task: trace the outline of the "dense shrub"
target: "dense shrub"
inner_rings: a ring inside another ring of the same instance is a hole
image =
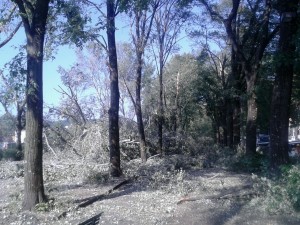
[[[298,166],[293,166],[290,168],[283,172],[282,182],[283,184],[283,188],[286,189],[289,199],[293,206],[295,210],[300,211],[300,165],[296,165]]]
[[[255,184],[256,191],[262,194],[263,198],[260,198],[259,205],[264,206],[266,210],[270,213],[274,214],[287,213],[299,212],[300,210],[300,165],[295,166],[285,166],[281,167],[281,175],[279,176],[269,178],[258,176],[253,174],[253,179],[256,181]]]
[[[243,154],[239,155],[235,155],[234,159],[233,157],[229,166],[233,171],[247,172],[250,173],[258,173],[266,175],[266,174],[268,170],[268,161],[265,155],[259,154],[257,154],[250,156]]]

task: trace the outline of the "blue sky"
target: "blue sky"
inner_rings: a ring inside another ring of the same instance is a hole
[[[59,94],[54,90],[60,85],[62,85],[59,74],[57,70],[60,65],[66,68],[74,62],[76,58],[74,49],[73,49],[68,46],[61,46],[58,50],[53,60],[49,60],[44,62],[43,69],[43,85],[44,101],[47,105],[51,104],[57,105],[59,101]],[[5,63],[9,62],[11,58],[15,56],[18,52],[18,46],[26,41],[24,37],[25,35],[23,29],[20,29],[14,38],[10,42],[0,49],[0,68],[3,69]],[[1,106],[0,111],[1,113],[2,108]]]
[[[55,55],[53,60],[49,60],[44,62],[43,71],[43,85],[44,101],[45,105],[59,105],[60,95],[55,89],[58,89],[58,86],[62,86],[60,75],[57,71],[59,66],[61,66],[66,69],[70,67],[76,60],[75,49],[69,46],[61,46]],[[24,30],[21,28],[12,40],[6,45],[0,49],[0,67],[2,70],[5,63],[6,63],[13,57],[18,53],[18,45],[25,43],[25,37]],[[121,42],[128,41],[129,37],[128,30],[129,30],[127,26],[118,26],[121,27],[117,30],[116,35],[117,42]],[[180,45],[182,46],[181,52],[190,52],[190,42],[185,38],[180,41]],[[4,109],[0,105],[0,114],[2,114]]]

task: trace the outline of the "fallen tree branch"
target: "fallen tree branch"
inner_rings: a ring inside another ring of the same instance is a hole
[[[155,155],[154,155],[148,158],[147,160],[149,160],[156,157],[160,157],[161,155],[162,154],[157,154]]]
[[[75,202],[84,202],[74,207],[69,208],[67,211],[65,211],[58,216],[58,220],[59,219],[66,217],[67,213],[68,213],[73,210],[77,210],[78,208],[82,208],[92,204],[97,201],[104,199],[106,197],[114,191],[121,187],[122,186],[129,183],[134,180],[132,178],[128,179],[127,179],[121,182],[103,194],[98,195],[83,199],[80,200]]]
[[[250,193],[245,193],[239,194],[231,193],[220,196],[218,196],[207,198],[203,198],[199,196],[193,197],[185,197],[181,199],[177,202],[177,205],[181,204],[188,201],[195,201],[205,199],[225,200],[232,199],[250,199],[255,198],[261,196],[259,193],[253,192],[248,192]]]
[[[92,204],[97,201],[101,200],[105,197],[112,193],[115,190],[126,184],[127,184],[133,180],[130,179],[129,179],[122,181],[122,182],[115,186],[111,189],[106,192],[106,193],[95,196],[85,199],[83,199],[84,202],[78,205],[78,209],[79,208],[85,207]]]
[[[48,141],[48,140],[47,136],[45,132],[43,132],[43,136],[45,137],[45,142],[47,146],[52,152],[57,159],[58,157],[56,153],[52,147],[50,145]]]
[[[94,225],[99,223],[100,216],[104,213],[102,212],[98,214],[87,220],[83,222],[78,224],[79,225]]]

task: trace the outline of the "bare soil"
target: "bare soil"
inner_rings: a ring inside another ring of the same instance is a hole
[[[49,204],[40,204],[35,212],[22,211],[23,185],[22,162],[0,161],[0,224],[30,224],[34,225],[51,224],[78,224],[100,213],[99,224],[144,225],[158,224],[203,225],[231,225],[252,224],[275,225],[300,224],[300,216],[296,214],[270,214],[266,209],[263,196],[258,193],[253,180],[251,174],[235,173],[222,168],[209,168],[203,169],[200,164],[184,165],[179,159],[181,155],[168,160],[156,158],[150,160],[143,166],[139,160],[134,160],[125,166],[123,177],[116,179],[107,176],[107,165],[61,160],[45,160],[44,166],[45,186],[46,192],[51,200]],[[126,184],[92,204],[82,208],[75,208],[84,199],[105,193],[113,187],[128,178],[132,179]],[[201,159],[194,159],[195,163]],[[185,161],[190,159],[181,159]]]

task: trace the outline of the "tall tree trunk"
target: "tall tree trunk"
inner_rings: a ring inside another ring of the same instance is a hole
[[[35,205],[45,201],[46,199],[44,192],[43,177],[43,165],[42,160],[43,146],[42,142],[43,120],[43,48],[46,29],[46,23],[48,15],[49,1],[51,0],[36,0],[32,7],[26,7],[28,4],[21,0],[12,0],[17,4],[26,34],[27,42],[26,48],[27,54],[27,65],[26,102],[27,106],[26,119],[26,129],[27,135],[25,149],[24,188],[24,195],[23,206],[25,210],[30,210],[34,209]]]
[[[226,121],[227,139],[227,146],[231,148],[233,148],[233,107],[231,99],[231,96],[225,100],[226,102]]]
[[[241,77],[241,66],[239,63],[238,56],[232,47],[231,52],[231,68],[232,84],[234,91],[234,96],[232,96],[233,117],[233,122],[232,120],[233,126],[233,146],[235,147],[239,145],[241,140],[240,133],[240,129],[241,119],[240,117],[241,111],[240,96],[242,92],[242,87],[240,79]],[[234,30],[236,30],[236,25],[234,25]]]
[[[109,121],[109,139],[110,161],[110,174],[115,177],[121,175],[120,158],[119,133],[119,98],[118,75],[118,70],[117,57],[115,37],[115,18],[116,14],[115,9],[115,0],[107,0],[107,30],[108,52],[109,61],[110,81],[110,98]]]
[[[146,151],[146,143],[144,127],[143,120],[141,102],[141,87],[142,69],[142,65],[143,63],[142,58],[142,54],[140,53],[138,54],[137,55],[137,60],[138,62],[136,74],[136,95],[135,110],[137,118],[137,122],[140,142],[140,153],[142,161],[142,162],[146,162],[147,158]]]
[[[227,122],[227,114],[226,105],[227,104],[223,103],[224,104],[221,108],[220,106],[220,124],[222,128],[222,132],[223,131],[221,136],[221,140],[222,146],[228,146],[228,142],[227,135],[228,137]]]
[[[257,77],[256,72],[251,72],[251,69],[247,71],[245,71],[246,75],[247,91],[247,111],[246,132],[246,154],[249,155],[254,155],[256,151],[256,143],[257,117],[257,113],[256,92],[255,94],[256,79]]]
[[[160,57],[160,62],[159,79],[159,97],[158,114],[158,150],[159,154],[163,155],[163,64],[162,57]],[[162,51],[161,54],[162,56]]]
[[[295,41],[295,36],[298,30],[297,19],[297,12],[299,0],[292,0],[290,1],[279,1],[281,14],[280,33],[278,52],[280,59],[277,63],[276,71],[271,108],[270,135],[270,150],[271,166],[276,168],[278,165],[289,163],[288,150],[288,137],[289,117],[291,98],[292,87],[294,67]]]
[[[152,6],[152,11],[150,17],[147,17],[148,8],[141,7],[138,2],[134,7],[135,21],[135,34],[132,34],[132,39],[135,46],[136,55],[137,59],[136,80],[136,98],[135,103],[133,99],[132,100],[134,105],[137,118],[137,122],[140,142],[140,153],[142,162],[146,162],[147,158],[146,151],[146,145],[145,132],[144,128],[142,111],[141,102],[141,84],[143,64],[143,56],[150,34],[153,22],[154,17],[157,9],[159,5],[159,0],[158,1],[150,2],[146,3]]]
[[[16,142],[17,146],[17,150],[21,152],[22,150],[22,144],[21,135],[23,127],[22,123],[22,119],[23,113],[24,112],[23,108],[20,108],[20,106],[17,102],[17,111],[16,130],[17,138]]]
[[[241,106],[240,101],[240,97],[239,95],[235,97],[234,96],[233,109],[234,107],[233,112],[233,146],[236,147],[240,144],[241,138],[241,130],[240,126],[241,122],[241,116],[240,118],[241,112]]]
[[[24,178],[25,182],[24,195],[24,201],[23,203],[24,209],[31,210],[38,203],[44,202],[46,200],[44,192],[43,179],[43,168],[42,161],[43,145],[42,141],[43,121],[43,112],[42,69],[42,64],[43,62],[42,57],[34,55],[31,53],[41,52],[43,47],[42,43],[37,44],[28,42],[27,46],[28,56],[28,63],[27,70],[28,68],[27,87],[27,100],[26,123],[26,132],[25,155],[25,174]],[[36,37],[31,39],[36,40]]]
[[[174,131],[177,137],[179,133],[180,133],[182,129],[181,122],[182,122],[181,117],[181,110],[179,105],[179,101],[180,85],[180,72],[178,72],[176,78],[176,88],[175,105],[175,111],[174,109],[175,115],[174,127]]]

